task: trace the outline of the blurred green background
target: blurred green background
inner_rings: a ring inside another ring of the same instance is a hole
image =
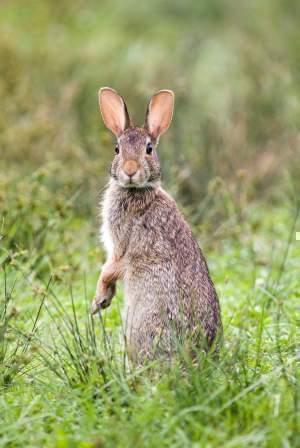
[[[175,0],[143,2],[133,0],[89,1],[21,1],[1,1],[0,28],[0,125],[1,183],[10,175],[14,177],[31,172],[41,166],[52,167],[52,174],[48,173],[51,188],[81,189],[76,204],[79,213],[94,213],[98,187],[105,185],[114,141],[103,127],[98,111],[97,94],[98,87],[108,85],[118,90],[125,98],[137,124],[142,124],[148,99],[156,89],[171,88],[176,92],[176,107],[173,126],[161,142],[160,155],[166,184],[184,205],[190,205],[201,219],[201,203],[212,180],[218,178],[211,186],[217,196],[220,180],[237,200],[246,201],[263,196],[281,197],[286,184],[295,186],[300,173],[299,158],[300,85],[300,3],[296,0],[255,0],[249,1],[218,0],[204,1],[188,0],[184,2]]]

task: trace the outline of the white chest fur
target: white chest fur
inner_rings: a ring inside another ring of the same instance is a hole
[[[114,245],[111,231],[109,221],[109,215],[111,204],[111,194],[110,187],[108,187],[105,192],[103,197],[101,209],[102,223],[100,234],[101,240],[107,253],[107,257],[110,258],[113,256],[114,250]]]

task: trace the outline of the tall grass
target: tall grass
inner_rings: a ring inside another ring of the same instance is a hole
[[[218,0],[211,2],[155,2],[143,5],[133,0],[123,5],[117,0],[110,2],[61,2],[59,8],[46,0],[39,3],[15,1],[2,5],[0,55],[2,60],[0,89],[2,101],[0,124],[1,163],[11,168],[21,160],[28,169],[54,159],[59,160],[64,169],[50,181],[56,184],[59,180],[81,189],[79,210],[90,212],[91,206],[84,198],[87,193],[94,199],[97,186],[104,184],[112,154],[113,143],[100,121],[97,102],[97,90],[102,85],[112,85],[124,95],[137,125],[143,122],[147,101],[155,89],[167,87],[176,91],[176,109],[172,128],[162,140],[160,152],[166,182],[183,203],[197,208],[199,198],[206,194],[209,181],[216,176],[224,179],[228,189],[243,204],[260,193],[278,197],[278,187],[289,166],[296,186],[299,173],[294,162],[299,155],[297,124],[300,116],[298,55],[299,29],[297,20],[299,9],[297,1],[290,1],[288,9],[284,0],[253,1],[249,4]]]
[[[28,375],[36,366],[32,366],[32,355],[31,351],[34,351],[34,343],[37,324],[45,299],[44,295],[35,316],[33,316],[33,322],[32,327],[23,331],[17,326],[13,325],[13,321],[17,319],[18,311],[14,306],[10,307],[10,303],[16,284],[15,280],[9,290],[7,286],[6,269],[5,264],[3,265],[4,289],[4,297],[1,298],[0,309],[0,388],[6,388],[15,383],[18,378],[23,375]]]
[[[17,375],[11,377],[1,401],[5,413],[0,429],[3,441],[14,446],[23,446],[25,438],[32,441],[32,446],[129,446],[134,443],[140,446],[189,446],[193,443],[200,446],[296,446],[299,420],[299,406],[296,300],[300,293],[297,278],[297,263],[299,248],[292,238],[299,221],[297,213],[287,219],[280,208],[277,216],[273,215],[271,221],[265,215],[255,239],[248,228],[256,219],[253,212],[249,212],[249,220],[240,231],[240,242],[233,237],[228,248],[225,241],[222,250],[210,258],[221,298],[224,327],[224,344],[217,358],[199,352],[197,361],[179,352],[170,364],[157,361],[139,368],[131,366],[125,359],[121,327],[116,325],[119,314],[120,295],[103,315],[92,318],[89,311],[89,281],[77,278],[71,289],[54,278],[40,293],[42,298],[34,306],[36,318],[30,319],[28,312],[11,321],[11,332],[21,338],[23,348],[31,341],[26,353],[29,364],[21,364]],[[12,292],[7,312],[10,316],[13,308],[25,310],[19,298],[24,276],[17,278],[15,288],[17,295],[12,291],[13,281],[19,271],[18,265],[6,263],[7,290]],[[285,225],[280,230],[272,225],[280,216]],[[270,238],[276,245],[266,253],[264,248]],[[252,246],[259,237],[261,241],[259,249]],[[7,358],[7,364],[13,367],[15,362],[13,358]]]

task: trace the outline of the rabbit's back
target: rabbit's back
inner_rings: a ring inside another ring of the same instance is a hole
[[[111,184],[107,191],[103,210],[104,226],[115,252],[124,257],[124,277],[125,299],[124,322],[129,350],[134,358],[140,355],[152,356],[156,350],[171,353],[179,339],[197,338],[201,341],[206,340],[210,346],[221,326],[219,303],[204,257],[190,229],[178,209],[174,200],[161,188],[149,191],[146,195],[139,191],[125,191]]]

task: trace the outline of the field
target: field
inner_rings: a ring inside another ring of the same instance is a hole
[[[299,1],[257,0],[236,3],[232,0],[143,2],[63,0],[57,3],[50,0],[2,1],[0,7],[0,438],[0,447],[215,447],[299,447],[299,347],[300,241],[296,241],[296,232],[300,232],[300,57]],[[196,363],[181,352],[171,365],[157,362],[137,368],[129,364],[124,355],[121,320],[122,284],[111,306],[99,317],[91,318],[89,309],[105,254],[98,240],[98,203],[107,180],[115,142],[101,122],[97,101],[98,88],[107,85],[116,88],[127,100],[137,124],[142,124],[148,99],[159,88],[172,88],[176,93],[175,114],[171,128],[161,140],[159,152],[165,187],[176,199],[206,255],[220,299],[224,329],[224,344],[217,359],[200,353]]]

